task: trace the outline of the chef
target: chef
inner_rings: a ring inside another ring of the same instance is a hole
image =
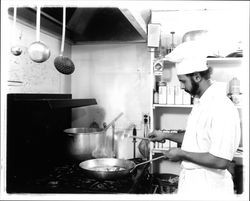
[[[182,143],[181,148],[171,148],[163,154],[171,161],[181,161],[181,171],[179,177],[178,194],[189,196],[201,196],[206,199],[213,195],[217,197],[233,195],[234,191],[232,176],[227,169],[239,145],[241,133],[240,132],[240,123],[238,111],[234,105],[226,95],[225,85],[211,80],[212,69],[206,65],[206,53],[204,44],[200,41],[189,41],[181,44],[174,49],[170,54],[166,55],[164,59],[174,63],[176,68],[178,78],[183,89],[197,99],[189,116],[185,134],[173,134],[158,130],[149,133],[149,137],[154,141],[160,142],[166,139]]]

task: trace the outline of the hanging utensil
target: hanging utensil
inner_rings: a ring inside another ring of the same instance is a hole
[[[75,69],[74,63],[67,57],[63,56],[64,48],[65,36],[66,18],[66,7],[63,7],[63,20],[62,37],[61,50],[60,55],[55,58],[54,61],[54,65],[56,68],[60,73],[68,75],[73,73]]]
[[[16,45],[16,33],[17,35],[16,23],[17,9],[16,5],[14,8],[13,21],[13,28],[12,32],[13,36],[13,42],[14,46],[11,47],[11,53],[16,56],[17,56],[21,55],[22,51],[22,49]]]
[[[41,11],[40,10],[40,6],[37,6],[36,26],[36,42],[34,42],[29,46],[28,51],[29,55],[31,59],[32,60],[37,63],[41,63],[47,60],[50,56],[50,51],[48,47],[42,42],[40,40],[40,15]]]

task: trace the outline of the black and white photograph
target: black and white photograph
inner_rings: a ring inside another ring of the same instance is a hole
[[[249,200],[249,19],[250,1],[166,1],[120,0],[114,1],[60,0],[1,0],[1,131],[0,200],[7,200],[208,200]]]

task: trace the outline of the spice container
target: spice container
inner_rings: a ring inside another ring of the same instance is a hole
[[[175,101],[174,88],[175,90],[174,86],[168,85],[167,86],[167,104],[175,104]]]
[[[175,98],[174,101],[175,104],[182,104],[182,92],[180,86],[175,86],[174,95]]]
[[[161,82],[163,81],[159,82],[159,104],[166,104],[167,102],[167,91],[166,82]]]

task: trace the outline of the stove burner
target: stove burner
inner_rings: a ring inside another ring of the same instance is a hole
[[[149,174],[147,166],[148,165],[142,166],[135,171],[135,174],[128,177],[116,180],[102,180],[100,181],[94,178],[88,177],[84,171],[79,167],[78,163],[69,162],[69,163],[52,168],[48,175],[37,177],[33,177],[28,180],[24,180],[16,181],[13,192],[20,193],[96,193],[94,194],[101,193],[105,194],[108,193],[147,193],[147,188],[144,186],[150,186],[149,181],[150,181],[148,176]],[[140,163],[144,161],[141,159],[132,160],[136,163]]]
[[[172,194],[176,193],[178,188],[178,184],[179,176],[172,174],[155,174],[153,177],[153,193],[166,194]]]
[[[134,194],[165,193],[173,193],[177,189],[177,185],[175,177],[177,175],[161,174],[157,175],[149,173],[148,168],[149,164],[144,165],[137,168],[134,175],[121,179],[115,180],[98,180],[94,178],[90,178],[76,163],[68,163],[51,169],[51,171],[47,176],[33,177],[32,179],[20,180],[15,180],[15,186],[12,187],[14,193],[78,193],[99,194],[130,193]],[[144,161],[141,159],[134,159],[134,163],[140,163]]]
[[[119,189],[117,188],[111,183],[107,181],[102,181],[104,182],[100,181],[97,181],[89,187],[91,190],[97,190],[108,191],[106,190],[116,191]]]

